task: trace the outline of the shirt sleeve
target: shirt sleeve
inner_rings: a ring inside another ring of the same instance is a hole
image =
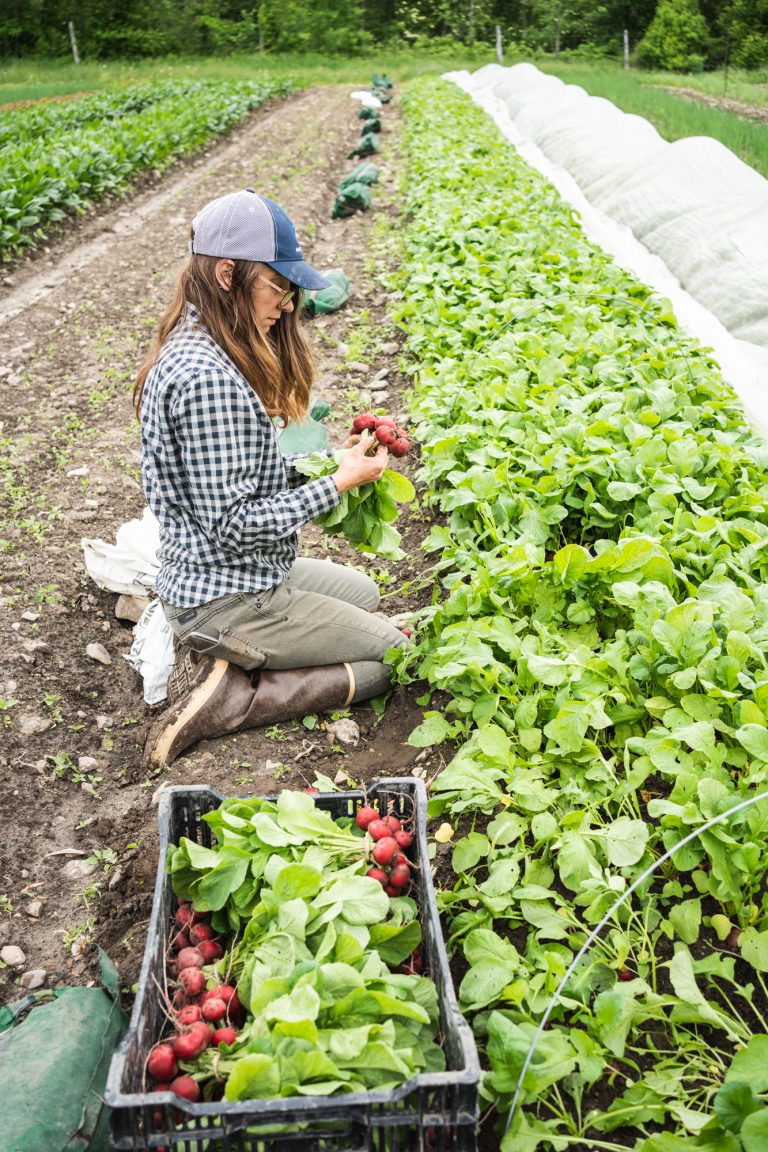
[[[295,534],[299,527],[339,504],[340,495],[331,477],[322,477],[289,490],[286,469],[275,434],[266,415],[262,421],[244,385],[228,374],[207,368],[195,374],[177,394],[172,411],[174,429],[181,457],[182,472],[186,476],[191,510],[205,533],[231,554],[244,555]]]

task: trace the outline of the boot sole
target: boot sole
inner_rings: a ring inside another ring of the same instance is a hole
[[[164,728],[147,757],[149,763],[156,766],[171,763],[180,752],[171,756],[171,749],[178,734],[192,716],[196,714],[212,697],[228,668],[228,662],[222,659],[216,659],[211,672],[193,692],[186,704],[172,724]]]

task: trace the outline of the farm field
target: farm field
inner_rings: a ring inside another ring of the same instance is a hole
[[[0,476],[6,499],[0,531],[0,714],[7,845],[0,871],[0,944],[22,947],[27,970],[45,968],[47,986],[96,978],[94,943],[108,950],[128,993],[139,972],[156,864],[155,790],[167,783],[207,783],[226,794],[311,786],[316,774],[360,785],[379,776],[417,774],[430,783],[437,882],[461,1000],[487,1062],[485,1148],[761,1152],[767,1131],[768,802],[758,801],[768,770],[765,631],[766,446],[751,435],[716,367],[658,302],[585,241],[555,193],[520,163],[468,99],[440,81],[419,81],[406,93],[399,94],[384,110],[380,180],[370,212],[332,221],[332,202],[360,130],[348,89],[367,82],[347,64],[349,80],[264,96],[227,138],[151,177],[129,198],[110,197],[0,274],[1,363]],[[83,567],[80,537],[106,538],[144,507],[138,476],[138,430],[130,408],[131,383],[184,252],[190,218],[205,200],[246,184],[267,191],[295,217],[308,259],[321,268],[342,267],[354,284],[347,308],[311,322],[320,370],[316,397],[331,404],[332,441],[342,441],[352,414],[370,405],[374,376],[383,406],[413,430],[422,458],[404,467],[418,482],[421,503],[399,517],[408,558],[400,563],[365,558],[313,526],[303,534],[303,552],[362,565],[380,581],[388,613],[417,612],[416,651],[396,663],[400,684],[384,714],[356,708],[362,742],[349,750],[328,742],[324,730],[287,724],[201,745],[164,772],[142,770],[141,742],[152,717],[124,655],[131,643],[130,623],[115,618],[116,595],[96,589]],[[642,872],[692,830],[744,800],[751,806],[683,849],[656,875]],[[18,971],[0,969],[2,1000],[18,996]],[[639,891],[614,913],[611,906],[636,882]]]
[[[154,791],[165,783],[210,783],[224,792],[265,792],[278,786],[307,786],[318,770],[333,778],[341,768],[356,782],[409,771],[420,752],[405,743],[421,715],[410,692],[397,694],[381,727],[371,708],[355,711],[364,734],[359,748],[346,754],[328,744],[324,734],[290,724],[201,747],[164,773],[149,777],[141,766],[141,746],[152,716],[142,700],[141,681],[123,659],[132,640],[131,625],[114,619],[116,595],[98,590],[83,569],[81,537],[113,540],[116,528],[144,508],[138,476],[138,429],[129,404],[132,379],[185,253],[189,222],[200,204],[223,192],[249,184],[269,189],[296,219],[309,258],[322,267],[343,267],[353,284],[346,309],[313,322],[319,362],[318,397],[332,405],[332,443],[344,438],[352,414],[371,400],[365,386],[377,372],[388,371],[389,411],[399,412],[398,333],[385,314],[389,297],[382,278],[395,267],[400,111],[388,108],[374,211],[334,222],[330,217],[339,179],[355,165],[346,156],[360,136],[349,86],[321,88],[272,102],[205,155],[125,202],[86,218],[57,245],[7,272],[0,300],[3,348],[2,465],[5,496],[0,559],[4,605],[0,620],[3,798],[9,826],[0,879],[2,940],[22,947],[29,968],[46,968],[48,985],[84,982],[93,971],[92,942],[100,942],[117,962],[127,989],[135,981],[141,959],[156,865]],[[387,593],[422,568],[418,542],[423,531],[418,512],[407,537],[409,560],[397,566],[378,560],[370,565]],[[306,532],[305,551],[366,564],[360,554],[312,529]],[[12,970],[2,969],[4,1001],[19,994]],[[90,660],[86,646],[102,643],[110,665]],[[409,601],[398,593],[385,606],[403,612]],[[38,918],[25,911],[35,899],[43,902]]]

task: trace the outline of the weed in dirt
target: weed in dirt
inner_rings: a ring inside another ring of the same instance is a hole
[[[0,894],[0,913],[7,915],[13,914],[13,903],[10,897],[6,894]]]
[[[61,603],[62,597],[57,585],[52,583],[41,587],[34,593],[33,599],[36,604],[45,605],[57,605]]]
[[[12,708],[18,705],[18,701],[12,698],[0,698],[0,717],[4,726],[10,726],[12,722],[10,711]]]
[[[52,721],[54,727],[63,722],[64,717],[60,706],[61,696],[57,694],[46,694],[43,698],[43,705],[47,710]]]
[[[373,323],[369,309],[362,309],[351,318],[351,325],[345,341],[347,348],[344,359],[347,363],[356,362],[362,362],[366,363],[375,358],[379,348],[378,330]]]

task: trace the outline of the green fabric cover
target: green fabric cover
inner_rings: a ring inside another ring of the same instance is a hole
[[[323,273],[324,277],[330,281],[330,287],[312,292],[304,292],[304,306],[309,315],[319,315],[335,311],[347,302],[349,295],[350,281],[343,271],[337,268]]]
[[[341,180],[338,187],[340,191],[348,185],[360,183],[370,185],[378,182],[380,170],[374,163],[368,160],[363,160],[355,166],[351,172]]]
[[[362,158],[375,153],[379,152],[379,137],[376,133],[370,132],[364,133],[358,146],[348,154],[348,158],[350,159],[356,156]]]
[[[109,1114],[102,1098],[112,1054],[127,1025],[120,1008],[118,975],[107,955],[99,949],[104,988],[69,987],[32,995],[0,1010],[0,1146],[7,1152],[109,1152]]]
[[[358,211],[365,211],[371,206],[372,194],[369,185],[364,183],[347,183],[340,187],[332,211],[332,218],[336,219],[348,217]]]
[[[279,435],[279,442],[281,450],[284,454],[305,453],[327,450],[329,446],[328,430],[318,422],[330,414],[330,405],[323,401],[319,401],[313,407],[309,415],[301,422],[288,425]]]

